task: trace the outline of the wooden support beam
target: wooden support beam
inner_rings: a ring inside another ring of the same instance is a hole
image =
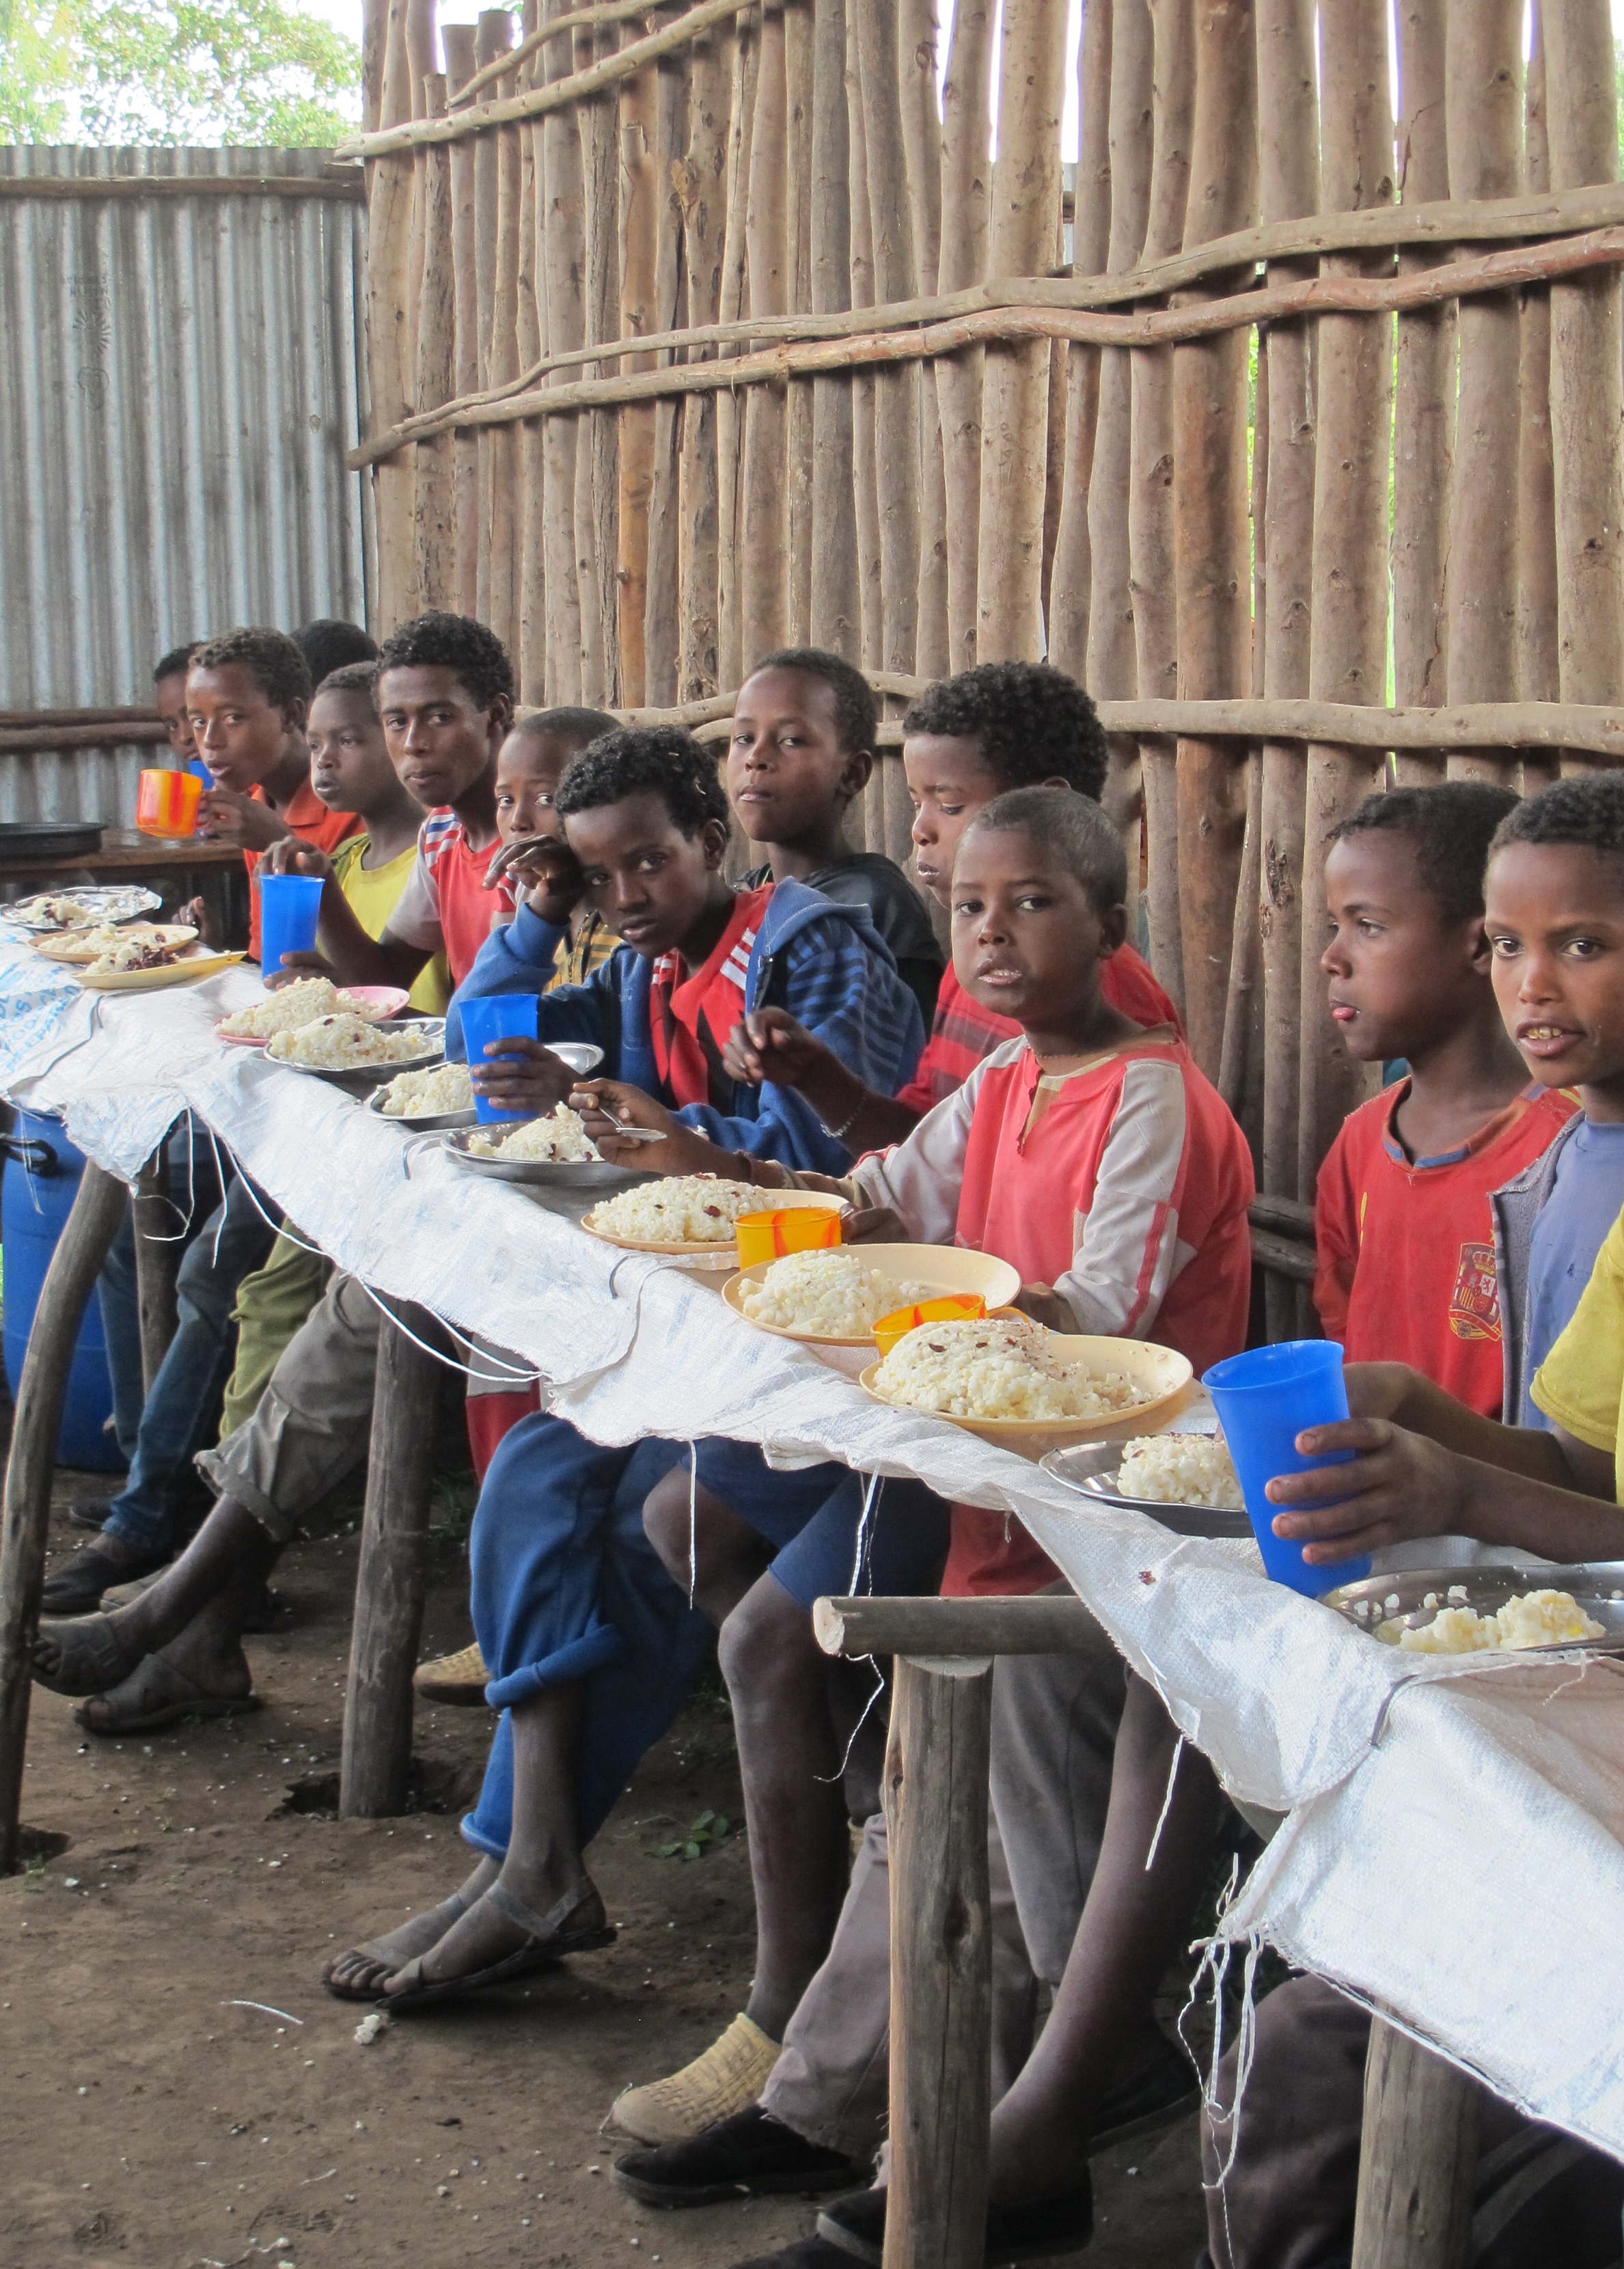
[[[991,1653],[1048,1653],[1076,1651],[1096,1642],[1097,1626],[1079,1598],[1044,1594],[1028,1597],[956,1599],[874,1596],[819,1600],[814,1603],[814,1629],[820,1648],[828,1654],[853,1657],[910,1653],[962,1656]]]
[[[405,1808],[411,1748],[413,1673],[420,1632],[424,1594],[434,1437],[438,1417],[441,1365],[391,1321],[385,1320],[380,1334],[368,1474],[343,1733],[340,1796],[341,1817],[388,1817]],[[438,1328],[424,1310],[405,1308],[402,1321],[421,1340]]]
[[[177,1327],[177,1281],[180,1247],[176,1240],[177,1210],[171,1205],[166,1138],[138,1172],[130,1197],[144,1391],[148,1395]]]
[[[891,2027],[890,2134],[891,2155],[882,2269],[978,2269],[985,2257],[990,2100],[991,1938],[986,1832],[992,1664],[985,1656],[964,1660],[901,1659],[897,1665],[883,1790],[890,1848]]]
[[[1368,2054],[1352,2269],[1465,2269],[1471,2257],[1471,2221],[1480,2103],[1478,2082],[1379,2017],[1372,2024]]]
[[[84,1310],[122,1217],[126,1186],[89,1162],[48,1268],[32,1326],[16,1402],[0,1518],[0,1876],[17,1871],[22,1782],[33,1678],[33,1664],[58,1432],[66,1382]]]

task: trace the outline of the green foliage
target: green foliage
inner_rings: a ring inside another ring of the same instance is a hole
[[[75,142],[104,145],[328,147],[358,122],[361,58],[354,41],[279,0],[0,0],[0,143]]]
[[[676,1841],[654,1847],[652,1855],[666,1859],[677,1858],[688,1863],[699,1859],[706,1849],[719,1846],[727,1840],[734,1831],[728,1819],[707,1809],[690,1824],[684,1837]]]

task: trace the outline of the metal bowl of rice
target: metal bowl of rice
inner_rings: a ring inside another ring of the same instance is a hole
[[[267,1046],[265,1059],[283,1069],[320,1078],[360,1098],[403,1072],[425,1069],[444,1061],[444,1019],[429,1018],[393,1018],[366,1024],[365,1031],[400,1051],[371,1061],[323,1062],[280,1053],[277,1041],[301,1042],[314,1055],[320,1043],[310,1038],[321,1024],[352,1020],[321,1019],[291,1034],[280,1034]]]
[[[1140,1445],[1114,1442],[1091,1444],[1049,1452],[1039,1461],[1044,1470],[1094,1503],[1141,1512],[1176,1534],[1213,1538],[1246,1538],[1253,1534],[1245,1511],[1165,1497],[1154,1498],[1135,1494],[1121,1484],[1121,1468],[1126,1449]],[[1219,1441],[1220,1437],[1166,1435],[1150,1439],[1168,1443]],[[1177,1487],[1179,1475],[1170,1470],[1163,1486]]]

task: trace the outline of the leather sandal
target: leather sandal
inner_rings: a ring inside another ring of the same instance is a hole
[[[602,1925],[572,1932],[559,1927],[593,1893],[594,1887],[584,1876],[544,1915],[536,1912],[496,1881],[482,1896],[496,1912],[528,1933],[524,1943],[492,1964],[454,1978],[429,1979],[423,1977],[423,1956],[415,1957],[394,1975],[403,1983],[395,1990],[379,1994],[380,2005],[389,2009],[420,2007],[513,1980],[554,1966],[564,1957],[613,1944],[618,1933],[613,1925]]]
[[[138,1666],[147,1650],[124,1639],[108,1615],[96,1614],[65,1621],[41,1622],[35,1642],[33,1675],[35,1681],[53,1692],[78,1698],[100,1694],[121,1683]],[[48,1649],[57,1656],[55,1669],[48,1669],[41,1659]]]

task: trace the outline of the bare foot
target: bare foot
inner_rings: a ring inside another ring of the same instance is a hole
[[[385,1979],[416,1955],[426,1954],[464,1914],[498,1874],[498,1862],[486,1857],[453,1896],[435,1908],[408,1920],[396,1930],[330,1958],[322,1970],[322,1983],[341,1998],[371,1999],[381,1994]]]
[[[427,1950],[409,1980],[393,1977],[383,1989],[383,1999],[391,1999],[391,1988],[400,1992],[480,1973],[523,1948],[531,1934],[521,1924],[501,1913],[482,1896]],[[539,1913],[547,1913],[558,1903],[559,1892],[542,1871],[516,1866],[510,1853],[498,1875],[505,1890]],[[602,1899],[585,1876],[579,1879],[582,1896],[555,1925],[558,1937],[572,1939],[605,1928],[606,1917]],[[498,1879],[494,1872],[481,1890]]]

